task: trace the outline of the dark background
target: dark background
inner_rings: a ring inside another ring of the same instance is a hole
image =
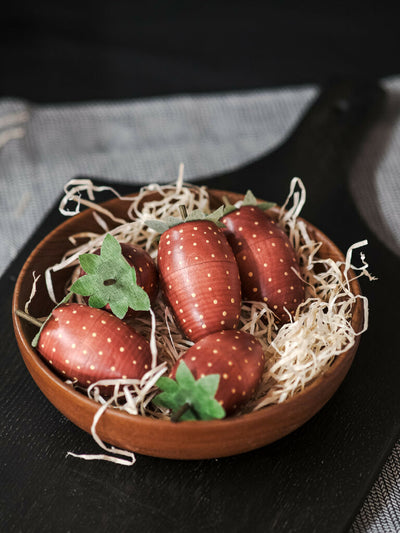
[[[182,2],[174,1],[156,2],[111,0],[107,2],[58,2],[48,1],[26,3],[9,2],[3,7],[0,41],[1,55],[0,96],[18,96],[38,102],[79,101],[97,99],[125,99],[188,92],[226,91],[309,83],[323,83],[335,77],[380,77],[399,73],[399,2],[310,2],[274,0],[259,2]]]

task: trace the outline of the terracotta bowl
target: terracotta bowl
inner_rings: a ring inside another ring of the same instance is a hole
[[[337,358],[328,370],[300,393],[281,404],[270,406],[256,412],[222,420],[172,423],[129,414],[109,408],[99,421],[97,432],[103,441],[118,447],[150,456],[178,459],[205,459],[234,455],[262,447],[287,435],[306,422],[322,408],[335,392],[345,377],[353,361],[358,345],[359,335],[355,345]],[[89,209],[67,220],[47,235],[32,252],[21,270],[15,287],[12,306],[15,334],[24,362],[37,385],[53,405],[77,426],[90,433],[91,424],[99,405],[80,392],[65,384],[46,364],[31,346],[31,341],[38,329],[17,317],[14,310],[22,309],[29,298],[32,285],[32,272],[43,273],[48,266],[58,261],[66,250],[71,247],[67,237],[81,229],[99,231]],[[331,240],[315,227],[306,222],[311,237],[323,243],[319,253],[319,257],[343,261],[345,257]],[[30,307],[30,313],[37,317],[46,316],[54,306],[49,299],[41,276],[37,293]],[[357,332],[361,330],[363,319],[362,300],[357,299],[352,318],[352,325]],[[62,299],[64,284],[69,273],[63,271],[54,276],[57,300]],[[241,195],[219,191],[210,191],[216,208],[221,202],[222,196],[227,195],[232,203],[240,199]],[[102,204],[119,216],[123,216],[126,203],[114,199]],[[358,281],[352,281],[353,294],[361,294]]]

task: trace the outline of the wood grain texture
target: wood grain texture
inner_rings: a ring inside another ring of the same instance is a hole
[[[187,337],[195,342],[206,335],[224,329],[234,329],[238,327],[241,305],[241,293],[238,267],[231,249],[221,229],[214,224],[207,221],[195,221],[182,224],[172,228],[161,236],[159,245],[158,264],[163,292],[176,318],[178,325]]]
[[[260,411],[219,421],[187,422],[176,424],[128,414],[109,409],[100,420],[97,428],[99,436],[106,442],[150,456],[180,459],[201,459],[228,456],[256,449],[283,437],[302,425],[320,410],[336,391],[346,375],[353,361],[359,342],[359,336],[354,346],[338,357],[329,369],[302,392],[282,404],[270,406]],[[34,332],[31,326],[24,323],[13,313],[13,320],[17,342],[26,365],[36,383],[49,400],[69,419],[84,430],[89,431],[99,405],[68,386],[49,369],[30,345]],[[30,255],[23,267],[16,283],[13,299],[13,310],[23,307],[30,294],[33,271],[43,272],[46,267],[59,259],[68,247],[68,236],[84,225],[88,232],[95,227],[89,209],[62,224],[46,236]],[[323,242],[319,254],[322,258],[330,257],[336,260],[344,260],[343,254],[332,241],[311,224],[306,222],[311,238]],[[32,304],[31,311],[34,316],[42,316],[51,310],[52,304],[46,296],[41,279],[38,286],[38,295]],[[361,301],[357,299],[352,320],[353,328],[358,332],[364,319]],[[214,207],[221,203],[224,195],[229,194],[233,201],[240,199],[242,195],[233,195],[225,191],[211,191]],[[122,202],[112,199],[106,204],[117,216],[121,216]],[[61,300],[63,283],[67,272],[59,272],[57,278],[58,295]],[[351,283],[353,294],[360,294],[359,284],[356,279]]]
[[[254,206],[244,206],[223,217],[222,221],[226,227],[224,232],[234,252],[239,269],[241,281],[243,299],[267,302],[269,307],[282,323],[288,322],[300,303],[304,302],[304,284],[300,276],[300,271],[296,255],[288,237],[282,228],[277,225],[273,217]]]

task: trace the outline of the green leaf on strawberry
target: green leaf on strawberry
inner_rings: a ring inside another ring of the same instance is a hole
[[[242,202],[242,206],[255,206],[260,209],[264,211],[273,207],[277,204],[273,202],[258,202],[257,199],[250,189],[246,193]],[[224,216],[238,209],[236,206],[231,204],[225,195],[223,199],[225,204],[224,209]]]
[[[208,214],[204,213],[201,209],[196,209],[183,218],[171,216],[166,217],[164,220],[150,220],[146,221],[146,225],[158,233],[162,234],[169,229],[176,226],[186,222],[194,221],[199,220],[206,220],[214,223],[219,227],[224,227],[224,225],[220,222],[220,218],[224,215],[224,206],[220,206],[218,209],[213,212]]]
[[[88,303],[90,307],[99,308],[105,307],[108,303],[113,314],[122,319],[130,308],[137,311],[146,311],[150,309],[150,301],[146,292],[136,284],[136,269],[130,266],[124,257],[119,242],[110,234],[106,234],[99,255],[93,254],[82,254],[79,258],[80,264],[86,274],[75,281],[71,287],[71,292],[84,296],[89,297]]]
[[[166,377],[162,377],[158,380],[157,385],[163,392],[157,395],[153,400],[156,405],[169,408],[172,412],[171,419],[177,419],[176,415],[180,413],[179,420],[185,421],[192,420],[208,420],[224,418],[226,414],[224,408],[215,398],[219,383],[220,378],[219,374],[211,374],[200,378],[196,380],[184,361],[181,361],[176,372],[176,380]]]
[[[146,225],[153,230],[158,233],[161,234],[168,230],[171,226],[169,225],[167,221],[159,220],[153,219],[155,220],[152,220],[146,221]],[[173,217],[167,217],[170,218],[175,218]]]
[[[224,209],[221,205],[217,210],[209,214],[205,214],[201,209],[196,209],[191,212],[186,218],[184,222],[199,220],[207,220],[212,222],[219,227],[224,227],[224,225],[220,222],[220,218],[224,215]]]
[[[245,197],[244,197],[242,205],[245,206],[249,205],[251,206],[255,206],[264,211],[273,207],[277,204],[273,202],[258,202],[256,197],[254,195],[250,189],[246,193]]]

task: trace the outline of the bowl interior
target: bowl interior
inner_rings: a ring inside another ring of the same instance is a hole
[[[218,421],[186,422],[175,423],[138,416],[134,416],[115,409],[108,409],[98,423],[97,432],[102,440],[119,447],[152,456],[181,459],[201,459],[221,457],[245,452],[275,441],[302,425],[321,409],[338,388],[351,366],[359,341],[358,336],[356,343],[348,350],[341,354],[327,370],[300,393],[281,404],[273,405],[255,412]],[[54,305],[48,297],[43,274],[48,266],[58,262],[67,249],[74,248],[67,238],[71,235],[81,230],[98,232],[98,226],[90,210],[85,210],[57,227],[45,237],[33,251],[24,265],[16,283],[13,300],[13,321],[17,342],[25,363],[35,382],[55,407],[74,423],[89,433],[93,419],[99,405],[65,383],[51,371],[30,344],[37,331],[35,327],[17,317],[15,309],[23,309],[30,296],[34,272],[42,275],[37,283],[37,292],[30,306],[30,313],[37,317],[47,317]],[[343,261],[343,254],[332,241],[311,224],[305,221],[309,234],[313,239],[322,243],[319,253],[320,257]],[[65,284],[69,274],[66,270],[53,274],[57,302],[63,297]],[[243,196],[235,193],[211,190],[212,207],[219,207],[225,194],[233,204]],[[355,331],[360,331],[363,320],[362,300],[358,299],[354,307],[352,324]],[[127,203],[114,199],[102,204],[118,216],[124,217]],[[355,279],[351,284],[353,294],[360,294],[359,283]]]

